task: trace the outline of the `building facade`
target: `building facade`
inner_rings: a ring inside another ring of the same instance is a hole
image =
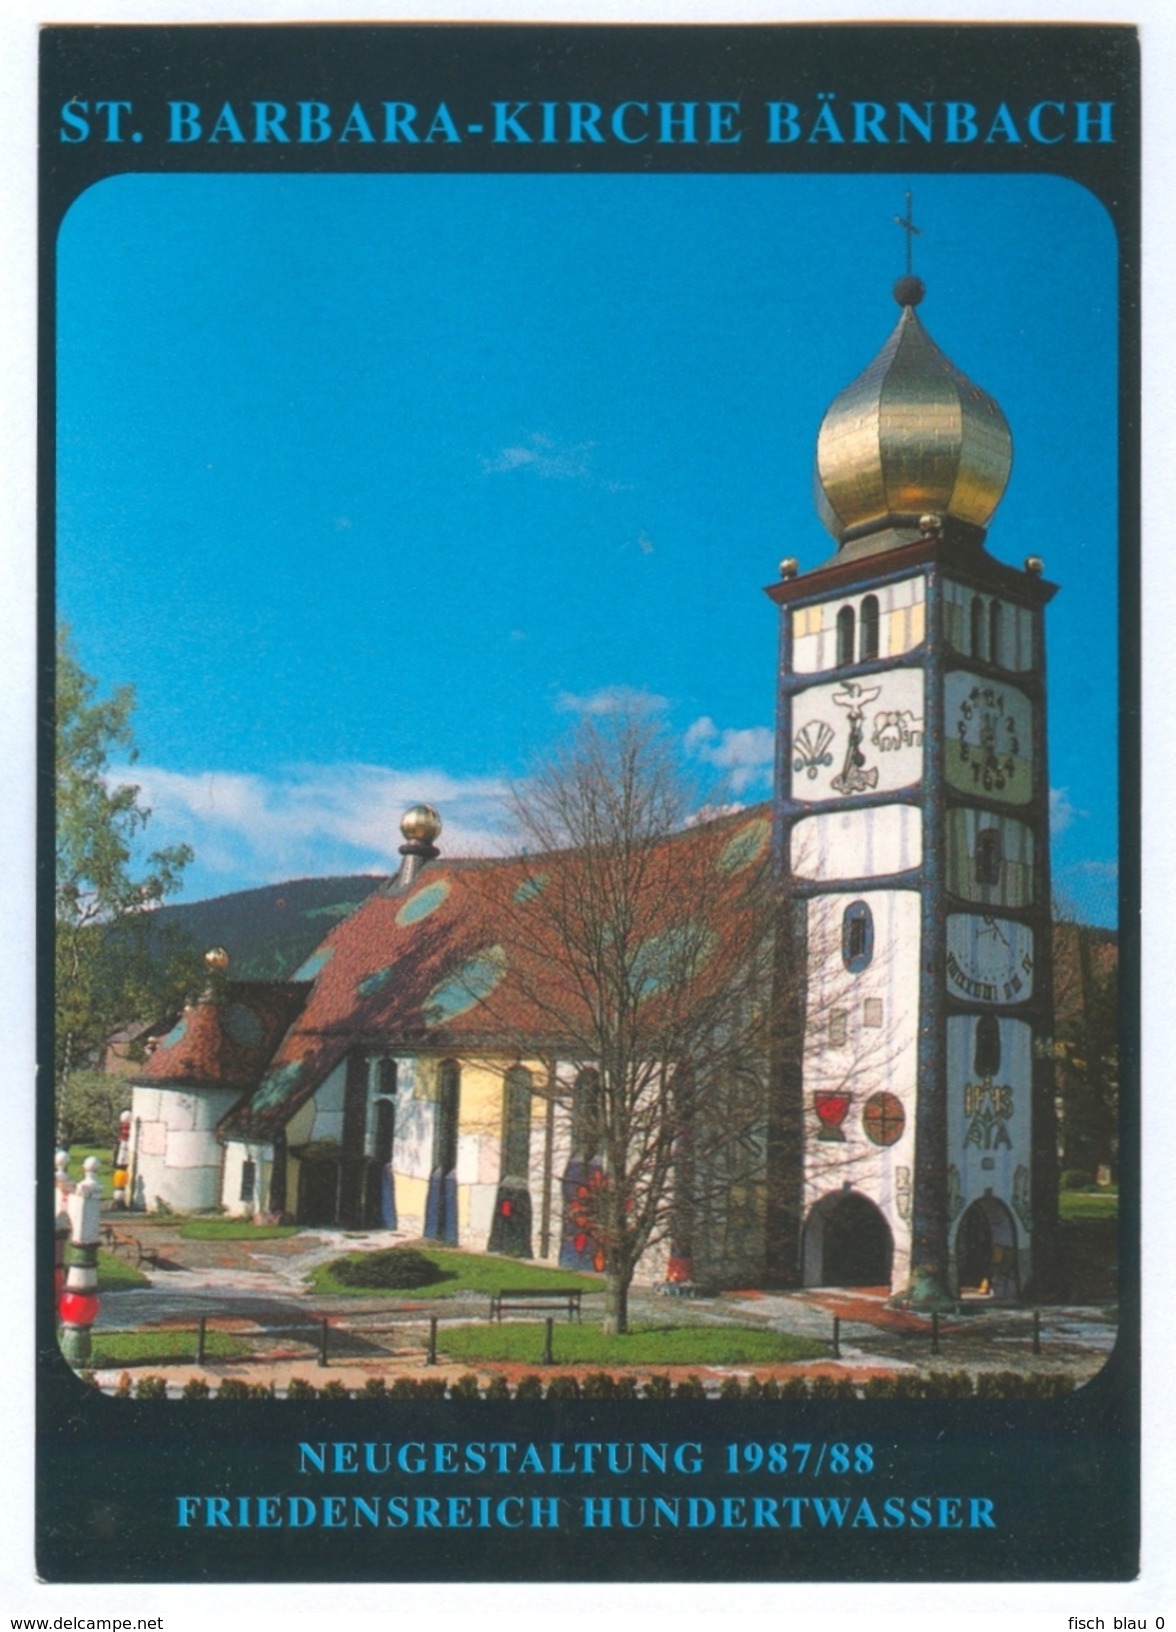
[[[1012,441],[1000,407],[942,354],[919,320],[923,284],[909,274],[894,287],[901,316],[877,358],[830,406],[817,440],[817,507],[838,548],[832,558],[804,574],[788,559],[768,593],[780,608],[776,790],[772,806],[701,825],[666,848],[731,880],[728,905],[715,894],[712,939],[720,962],[741,874],[771,851],[775,867],[763,876],[778,905],[771,1039],[749,1076],[760,1106],[741,1134],[750,1170],[726,1173],[704,1146],[678,1139],[675,1215],[645,1264],[647,1278],[881,1286],[927,1308],[969,1292],[1013,1300],[1042,1279],[1056,1204],[1051,1061],[1051,946],[1044,610],[1055,591],[1032,554],[1016,570],[988,553],[985,534],[1011,473]],[[524,862],[447,863],[439,859],[437,814],[421,806],[405,818],[402,870],[335,929],[281,994],[211,989],[160,1045],[135,1086],[131,1189],[141,1202],[291,1217],[310,1225],[381,1229],[586,1268],[600,1265],[590,1198],[607,1177],[593,1132],[594,1062],[567,1054],[534,969],[509,999],[512,974],[538,957],[519,912],[548,878]]]

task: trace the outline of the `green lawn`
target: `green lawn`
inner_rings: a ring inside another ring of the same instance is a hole
[[[148,1278],[137,1268],[108,1252],[100,1250],[98,1256],[98,1293],[114,1291],[150,1285]]]
[[[1118,1191],[1064,1191],[1059,1192],[1059,1215],[1062,1220],[1081,1219],[1118,1219]]]
[[[262,1240],[288,1237],[300,1233],[300,1227],[293,1225],[256,1225],[247,1218],[190,1218],[182,1224],[179,1233],[183,1240]]]
[[[557,1364],[630,1365],[722,1365],[775,1363],[829,1358],[830,1345],[809,1339],[757,1329],[690,1326],[678,1327],[636,1327],[624,1336],[605,1335],[598,1326],[556,1323],[553,1330],[553,1352]],[[543,1323],[490,1323],[443,1327],[438,1332],[438,1351],[450,1359],[473,1362],[504,1361],[539,1364],[543,1358],[545,1335]]]
[[[194,1363],[198,1336],[195,1330],[169,1329],[164,1331],[106,1332],[93,1334],[91,1358],[85,1363],[90,1369],[124,1366]],[[246,1357],[251,1351],[243,1340],[225,1332],[211,1331],[206,1334],[205,1355],[208,1360],[226,1360]]]
[[[579,1288],[586,1292],[603,1292],[602,1278],[536,1265],[528,1261],[445,1249],[422,1249],[422,1255],[441,1269],[444,1279],[419,1289],[386,1291],[345,1285],[334,1276],[331,1262],[320,1266],[312,1273],[311,1284],[314,1292],[359,1297],[383,1297],[412,1300],[448,1298],[458,1295],[481,1294],[487,1297],[501,1288]],[[348,1254],[348,1258],[359,1259],[363,1254]]]

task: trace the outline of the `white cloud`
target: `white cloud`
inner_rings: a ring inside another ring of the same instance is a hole
[[[1076,864],[1070,870],[1101,881],[1117,882],[1120,874],[1120,865],[1118,860],[1107,860],[1087,859]]]
[[[379,766],[349,763],[329,766],[294,765],[271,777],[213,770],[188,774],[136,763],[132,772],[117,768],[111,776],[119,782],[131,773],[152,816],[151,844],[185,841],[192,844],[200,872],[222,876],[228,889],[293,877],[348,872],[392,872],[399,865],[400,817],[409,805],[421,801],[436,805],[445,824],[439,848],[450,856],[488,853],[498,847],[505,822],[506,783],[494,778],[456,778],[441,770],[401,771]]]
[[[628,714],[636,716],[646,716],[664,711],[670,705],[665,697],[643,690],[622,685],[614,685],[601,688],[594,692],[584,695],[562,691],[556,695],[555,704],[557,711],[593,716],[603,716],[615,714]]]
[[[741,729],[727,728],[721,730],[709,716],[703,716],[693,722],[686,732],[683,741],[687,753],[724,772],[726,781],[732,792],[739,794],[756,784],[770,779],[775,753],[775,734],[770,727],[756,726]]]
[[[1050,789],[1049,800],[1049,817],[1051,834],[1055,836],[1067,831],[1075,820],[1086,816],[1087,812],[1073,805],[1070,799],[1068,787]]]
[[[578,481],[614,492],[622,491],[629,485],[597,474],[591,468],[592,455],[595,444],[591,441],[575,444],[562,445],[543,433],[535,432],[523,443],[505,446],[492,456],[482,458],[482,467],[485,474],[501,474],[526,469],[543,479]]]

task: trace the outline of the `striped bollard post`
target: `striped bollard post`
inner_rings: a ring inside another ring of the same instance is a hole
[[[55,1318],[60,1322],[60,1305],[65,1286],[65,1247],[70,1237],[71,1225],[68,1207],[69,1199],[75,1188],[72,1180],[68,1178],[68,1151],[58,1150],[55,1155],[55,1184],[54,1267],[54,1302]]]
[[[62,1325],[61,1345],[64,1356],[72,1365],[85,1365],[91,1356],[91,1328],[99,1310],[97,1291],[97,1258],[100,1235],[101,1186],[96,1176],[99,1165],[98,1158],[88,1157],[84,1163],[85,1176],[67,1200],[71,1231],[68,1267],[60,1307]]]

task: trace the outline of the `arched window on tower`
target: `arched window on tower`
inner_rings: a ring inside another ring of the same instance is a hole
[[[1000,829],[995,827],[986,827],[977,832],[974,859],[976,884],[995,887],[1001,883],[1003,854]]]
[[[860,604],[860,630],[859,641],[860,661],[864,662],[876,659],[879,654],[879,602],[875,595],[867,595]]]
[[[983,1014],[977,1018],[974,1046],[974,1075],[978,1078],[993,1078],[1000,1072],[1001,1058],[1001,1043],[999,1021],[995,1015]]]
[[[994,598],[989,606],[989,659],[994,663],[1001,663],[1001,657],[1003,610],[1000,602]]]
[[[842,933],[842,958],[848,971],[855,974],[863,971],[869,964],[872,957],[874,936],[872,915],[869,906],[863,901],[858,900],[847,906],[843,914]]]
[[[982,598],[978,595],[973,597],[970,613],[971,635],[971,656],[982,659],[987,656],[985,637],[985,606]]]
[[[853,663],[855,642],[855,614],[852,606],[842,606],[837,617],[837,666],[845,666]]]

